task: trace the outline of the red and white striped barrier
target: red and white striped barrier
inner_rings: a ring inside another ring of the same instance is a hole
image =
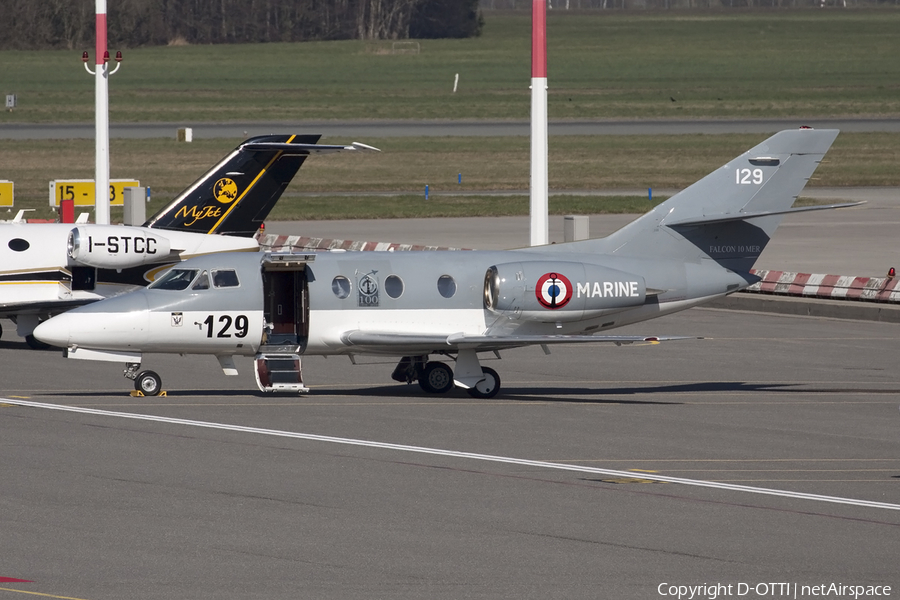
[[[264,234],[256,237],[263,250],[274,252],[321,251],[336,250],[359,251],[382,251],[463,250],[460,248],[417,245],[380,242],[370,242],[332,239],[303,236],[291,236],[268,234]]]
[[[745,291],[780,295],[877,302],[900,303],[900,278],[894,277],[875,278],[801,273],[769,270],[755,270],[750,272],[763,279],[748,288]]]

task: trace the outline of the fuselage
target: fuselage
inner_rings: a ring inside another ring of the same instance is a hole
[[[482,336],[594,334],[693,306],[746,285],[746,280],[708,260],[708,264],[522,250],[501,251],[419,252],[321,252],[304,261],[294,259],[294,266],[273,265],[263,253],[228,253],[201,257],[177,265],[171,272],[183,272],[184,281],[154,286],[66,313],[42,325],[35,335],[58,346],[132,353],[177,352],[225,355],[254,355],[265,345],[295,344],[303,354],[374,354],[413,355],[452,350],[434,342],[434,336]],[[364,334],[404,335],[404,342],[386,344],[353,341]]]
[[[259,246],[254,239],[174,231],[161,231],[138,227],[59,224],[16,224],[0,226],[0,316],[43,315],[55,314],[70,307],[112,297],[150,284],[162,270],[184,259],[208,253],[227,251],[257,251]],[[74,230],[81,231],[84,250],[80,259],[73,258],[70,246],[71,236]]]
[[[137,372],[143,352],[198,353],[215,354],[227,375],[235,372],[232,355],[255,355],[257,382],[262,391],[303,391],[300,362],[303,354],[377,354],[402,356],[390,377],[408,383],[418,380],[424,392],[441,393],[457,386],[480,398],[494,397],[500,388],[499,373],[479,363],[478,354],[523,346],[580,343],[652,343],[684,338],[665,336],[609,335],[607,331],[691,307],[744,288],[757,280],[750,272],[784,215],[812,208],[791,206],[839,132],[807,129],[780,131],[605,238],[506,251],[417,252],[328,252],[308,255],[222,254],[195,258],[175,266],[146,289],[83,307],[40,324],[34,336],[68,350],[68,357],[122,361],[138,392],[154,394],[161,389],[161,378],[153,371]],[[429,359],[433,354],[451,358],[454,364]]]

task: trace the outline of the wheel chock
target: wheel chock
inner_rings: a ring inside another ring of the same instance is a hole
[[[129,393],[131,397],[145,397],[144,393],[138,390],[133,390]],[[155,397],[164,397],[168,396],[166,391],[162,391]]]

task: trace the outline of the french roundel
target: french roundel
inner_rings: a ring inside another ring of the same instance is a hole
[[[572,296],[573,290],[571,283],[564,275],[557,273],[546,273],[538,279],[535,292],[538,302],[547,309],[558,309],[564,307],[570,300]]]

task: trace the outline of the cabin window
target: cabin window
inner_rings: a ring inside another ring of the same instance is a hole
[[[446,275],[442,275],[438,280],[437,284],[438,290],[442,297],[449,299],[454,296],[457,290],[457,286],[455,281],[452,276]]]
[[[193,286],[192,285],[192,290],[204,290],[209,289],[210,285],[208,275],[206,271],[203,271],[197,279]]]
[[[404,290],[404,284],[401,278],[395,275],[390,275],[385,279],[384,286],[387,295],[395,299],[400,297]]]
[[[216,288],[235,287],[239,287],[239,280],[235,270],[217,270],[213,272],[213,282]]]
[[[351,282],[345,277],[341,276],[337,276],[333,279],[332,286],[333,293],[340,299],[345,299],[350,295],[351,289]]]
[[[198,269],[176,269],[172,268],[162,278],[148,286],[149,288],[162,290],[179,291],[187,289],[198,273]]]
[[[29,249],[30,245],[28,241],[20,238],[14,238],[7,243],[10,249],[16,252],[22,252]]]

